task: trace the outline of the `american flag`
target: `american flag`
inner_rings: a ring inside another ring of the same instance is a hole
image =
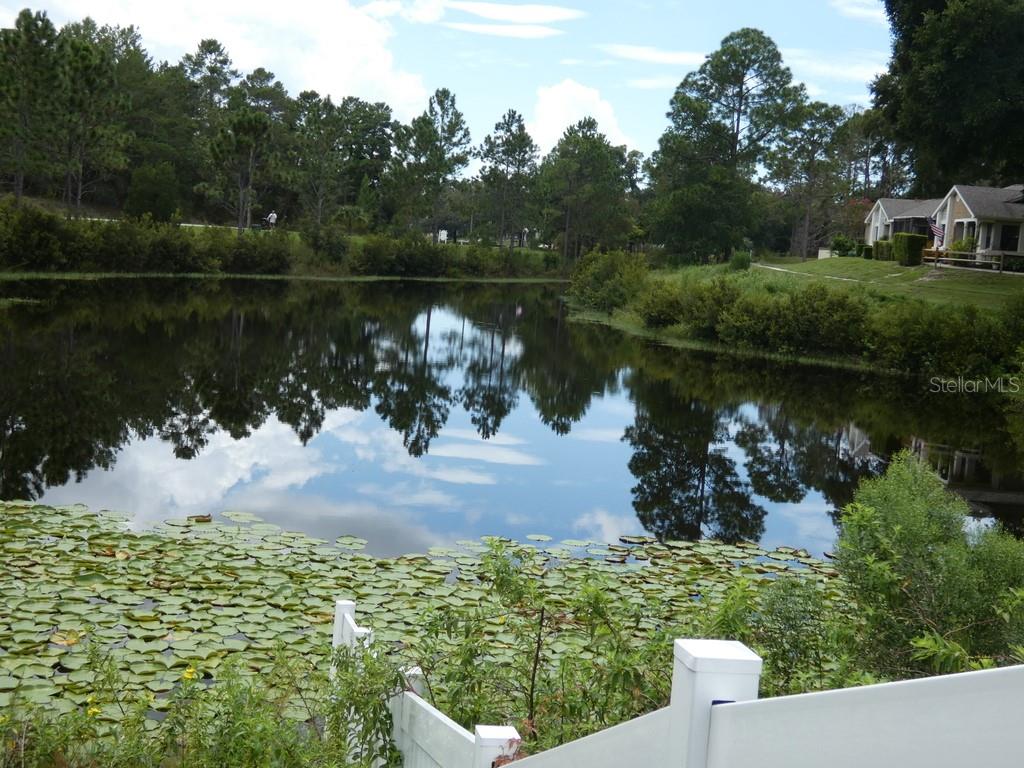
[[[927,221],[928,221],[929,228],[932,234],[941,245],[944,238],[944,226],[938,224],[934,218],[928,217]]]

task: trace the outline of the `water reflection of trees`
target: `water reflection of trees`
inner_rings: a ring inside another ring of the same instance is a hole
[[[19,292],[44,303],[5,310],[0,322],[0,498],[35,497],[94,468],[112,466],[121,447],[134,437],[160,436],[182,460],[200,455],[218,430],[243,439],[272,416],[291,427],[304,444],[321,431],[328,413],[340,408],[372,410],[401,437],[411,456],[424,455],[456,408],[464,409],[482,439],[494,437],[524,396],[554,433],[565,434],[585,415],[594,398],[626,390],[637,412],[624,438],[633,450],[634,506],[645,527],[662,538],[690,538],[705,533],[729,539],[757,538],[764,528],[765,502],[798,502],[814,489],[837,508],[848,502],[860,476],[878,470],[879,459],[913,433],[949,444],[976,444],[989,460],[1015,472],[1019,462],[999,411],[977,400],[940,408],[900,383],[818,369],[797,369],[650,347],[593,326],[566,323],[556,287],[320,284],[258,282],[100,281],[94,283],[18,285]],[[848,437],[852,423],[864,431],[871,451],[856,450]]]

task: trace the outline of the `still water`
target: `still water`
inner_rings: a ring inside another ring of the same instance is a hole
[[[592,325],[567,323],[558,286],[152,280],[124,279],[80,282],[0,283],[0,297],[32,300],[0,310],[0,496],[130,511],[139,523],[237,509],[329,540],[346,534],[368,539],[367,551],[381,555],[409,553],[483,535],[614,541],[621,535],[646,533],[667,539],[705,536],[802,547],[820,555],[834,545],[837,510],[850,501],[859,478],[881,471],[894,451],[907,448],[928,459],[982,516],[993,515],[1019,529],[1024,500],[1023,462],[999,397],[938,395],[919,382],[668,350]]]

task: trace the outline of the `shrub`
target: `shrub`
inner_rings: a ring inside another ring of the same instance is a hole
[[[390,238],[381,236],[371,236],[364,239],[359,248],[353,252],[350,262],[351,271],[358,275],[385,275],[394,274],[395,262],[396,242]]]
[[[730,258],[729,265],[730,269],[734,271],[741,271],[748,270],[751,265],[751,254],[747,251],[734,251]]]
[[[15,205],[13,198],[8,198],[0,208],[0,264],[6,268],[29,271],[47,271],[57,269],[73,270],[79,267],[79,250],[74,247],[75,234],[72,228],[60,217],[27,205]]]
[[[394,274],[406,277],[435,277],[445,275],[446,263],[445,253],[448,247],[441,245],[435,244],[426,238],[419,235],[414,234],[404,237],[395,244]]]
[[[343,263],[348,252],[348,239],[345,229],[336,218],[326,223],[319,224],[311,220],[304,223],[300,230],[300,235],[303,241],[313,250],[316,255],[331,264],[339,264]]]
[[[915,266],[921,264],[923,250],[928,242],[928,238],[924,235],[909,233],[896,233],[892,241],[892,256],[902,266]]]
[[[721,313],[717,328],[719,339],[727,344],[750,349],[766,349],[786,354],[848,355],[860,352],[868,312],[866,301],[861,297],[844,290],[832,289],[820,284],[812,284],[787,292],[747,291]]]
[[[177,180],[172,164],[165,162],[139,166],[132,172],[128,194],[124,210],[129,216],[138,217],[149,215],[153,220],[165,222],[171,220],[178,206]]]
[[[268,232],[244,232],[235,236],[232,246],[221,258],[221,269],[228,273],[253,274],[284,274],[290,269],[290,234],[282,230]]]
[[[955,241],[950,246],[950,250],[956,252],[972,253],[975,252],[977,243],[974,237],[966,237]]]
[[[876,240],[873,246],[874,259],[886,261],[892,260],[892,243],[888,240]]]
[[[830,246],[831,251],[834,256],[845,257],[849,257],[854,255],[856,247],[856,242],[845,234],[839,233],[832,238]]]
[[[836,562],[861,616],[855,651],[866,665],[884,676],[903,676],[974,665],[1010,661],[1014,645],[1024,642],[1024,544],[997,528],[970,535],[964,530],[969,510],[963,499],[947,490],[939,477],[914,456],[904,453],[894,458],[884,477],[862,482],[853,503],[843,510]]]
[[[649,280],[646,288],[637,305],[637,311],[646,327],[653,328],[663,328],[681,322],[684,306],[684,299],[681,289],[676,285],[670,282],[661,280]]]
[[[606,252],[593,251],[579,258],[571,276],[569,294],[573,300],[586,307],[608,313],[622,306],[640,293],[644,286],[647,273],[647,265],[644,255],[617,250]]]
[[[695,336],[709,339],[717,337],[719,320],[723,312],[727,311],[740,296],[740,291],[735,281],[722,277],[718,277],[712,280],[697,282],[686,287],[683,296],[682,321]]]
[[[874,258],[874,253],[872,245],[864,244],[861,250],[861,254],[862,258],[870,260]]]

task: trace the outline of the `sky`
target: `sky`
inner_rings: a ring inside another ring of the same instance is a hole
[[[125,0],[54,0],[33,5],[59,24],[89,16],[102,24],[135,25],[154,59],[176,62],[205,36],[221,40],[242,72],[262,66],[274,72],[293,95],[310,88],[338,99],[348,95],[390,103],[397,118],[407,121],[424,110],[429,95],[439,86],[453,90],[477,144],[509,107],[521,112],[541,150],[548,151],[568,125],[590,114],[612,142],[650,154],[666,125],[665,111],[676,84],[731,32],[746,26],[759,28],[775,40],[796,79],[805,83],[811,97],[843,105],[868,104],[868,82],[885,68],[889,49],[889,32],[880,0],[645,0],[573,0],[564,4],[521,4],[459,0],[288,0],[181,0],[156,3]],[[10,26],[22,4],[0,0],[0,26]]]

